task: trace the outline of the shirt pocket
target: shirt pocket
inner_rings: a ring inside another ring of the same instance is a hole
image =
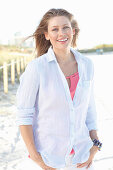
[[[78,90],[76,96],[76,100],[75,105],[78,106],[84,106],[85,104],[85,107],[88,103],[90,95],[91,87],[91,81],[89,80],[82,80],[78,87]]]
[[[82,80],[81,83],[82,87],[90,87],[92,81],[90,80]]]
[[[81,86],[82,91],[81,89],[82,93],[82,99],[86,104],[88,102],[90,97],[91,87],[92,81],[90,80],[83,80],[82,83],[82,88]]]

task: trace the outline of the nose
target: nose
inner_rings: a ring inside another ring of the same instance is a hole
[[[65,33],[66,32],[62,29],[59,29],[59,33],[58,31],[59,35],[64,35]]]

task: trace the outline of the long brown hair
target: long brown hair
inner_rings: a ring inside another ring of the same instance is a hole
[[[72,46],[72,47],[76,47],[76,40],[79,32],[79,28],[76,20],[75,20],[73,15],[64,9],[57,9],[53,8],[51,9],[45,13],[45,14],[41,20],[38,26],[32,36],[33,38],[34,36],[36,46],[37,56],[38,57],[46,53],[51,45],[51,42],[50,41],[45,39],[45,37],[44,33],[48,31],[48,23],[49,19],[53,18],[51,17],[60,16],[64,16],[68,18],[70,20],[72,28],[75,29],[75,34],[73,35]]]

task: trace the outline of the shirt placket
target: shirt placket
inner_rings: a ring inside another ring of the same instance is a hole
[[[73,146],[75,139],[75,134],[76,136],[75,131],[75,111],[74,104],[74,100],[77,96],[77,92],[79,87],[79,85],[81,82],[81,76],[82,70],[81,66],[83,66],[78,63],[78,65],[79,79],[78,84],[76,88],[75,94],[73,100],[72,100],[69,87],[66,79],[63,72],[62,71],[58,63],[57,64],[57,60],[56,62],[58,67],[59,73],[60,73],[63,84],[65,91],[66,98],[68,102],[70,110],[70,144],[66,155],[65,160],[68,159],[68,155],[69,155],[73,147]]]

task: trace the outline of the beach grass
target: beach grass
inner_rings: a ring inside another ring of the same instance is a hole
[[[33,49],[27,48],[23,49],[25,48],[20,48],[13,46],[0,45],[0,67],[2,67],[5,61],[6,63],[7,61],[7,64],[11,63],[12,58],[16,62],[17,57],[19,59],[20,59],[24,57],[28,57],[26,58],[27,62],[29,62],[33,56],[32,53],[33,55]],[[3,70],[4,69],[0,68],[0,82],[3,81]],[[10,70],[10,66],[9,65],[8,70]],[[10,74],[10,71],[8,71],[8,74]]]
[[[0,45],[0,66],[2,66],[4,62],[10,63],[11,60],[14,59],[20,58],[26,56],[28,56],[28,58],[31,57],[33,50],[34,49],[28,48],[21,48],[13,46],[8,46]]]

